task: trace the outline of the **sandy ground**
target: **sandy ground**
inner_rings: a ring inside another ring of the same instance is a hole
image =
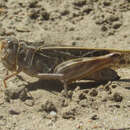
[[[85,84],[77,84],[70,87],[69,94],[72,98],[68,100],[64,97],[61,84],[51,81],[39,81],[39,80],[28,76],[24,74],[21,74],[13,78],[8,81],[8,89],[0,93],[0,130],[73,130],[130,130],[130,68],[124,68],[117,71],[121,78],[119,81],[114,81],[110,84],[88,82]],[[37,45],[67,45],[88,47],[95,48],[101,48],[130,49],[130,0],[52,0],[26,0],[22,1],[14,0],[0,0],[0,38],[13,37],[22,40],[38,43]],[[0,66],[0,74],[1,82],[6,70],[1,63]],[[35,101],[34,105],[32,98],[27,94],[31,93]],[[23,90],[26,85],[29,92],[23,91]]]

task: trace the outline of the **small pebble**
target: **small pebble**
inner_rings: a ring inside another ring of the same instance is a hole
[[[41,110],[39,111],[44,111],[49,112],[53,111],[57,112],[57,108],[56,107],[53,103],[52,101],[46,100],[41,106]]]
[[[55,111],[51,111],[49,114],[54,117],[55,117],[57,113]]]
[[[120,28],[121,25],[123,25],[119,22],[114,22],[113,24],[113,28],[116,29]]]
[[[124,99],[123,98],[120,93],[114,93],[113,98],[114,101],[116,102],[120,102]]]
[[[14,115],[19,115],[20,113],[20,111],[19,110],[11,109],[9,110],[9,114]]]
[[[91,119],[93,120],[97,120],[98,118],[96,114],[92,116]]]
[[[89,92],[90,96],[94,97],[98,95],[98,91],[95,89],[93,89]]]
[[[24,105],[25,104],[28,106],[33,106],[34,105],[34,101],[32,100],[25,100],[25,101]]]
[[[114,84],[110,86],[113,88],[116,88],[117,86],[118,85]]]
[[[80,101],[81,100],[86,99],[86,94],[84,93],[80,93],[79,96]]]

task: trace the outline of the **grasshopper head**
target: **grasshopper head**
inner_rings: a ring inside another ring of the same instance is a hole
[[[17,40],[13,38],[7,38],[9,39],[1,40],[0,43],[0,57],[2,61],[3,64],[10,70],[16,69],[15,68],[17,51],[18,47],[18,40]]]

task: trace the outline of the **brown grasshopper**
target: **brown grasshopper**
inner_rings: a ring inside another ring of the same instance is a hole
[[[59,80],[64,84],[64,88],[67,95],[67,85],[73,82],[74,81],[86,78],[89,79],[89,78],[95,80],[102,80],[102,76],[99,76],[101,71],[105,70],[107,68],[116,68],[127,67],[130,63],[130,50],[125,51],[121,50],[107,49],[95,49],[80,47],[51,47],[35,48],[27,45],[26,43],[18,41],[17,39],[11,38],[7,38],[9,39],[2,40],[0,44],[1,61],[6,68],[11,71],[15,72],[8,76],[3,80],[5,88],[7,86],[6,84],[6,80],[18,74],[22,71],[28,75],[42,79],[47,79],[49,80],[54,79]]]

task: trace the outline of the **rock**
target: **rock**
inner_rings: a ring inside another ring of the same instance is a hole
[[[108,19],[110,22],[114,22],[119,20],[119,16],[117,15],[110,15],[108,18]]]
[[[114,84],[112,84],[111,87],[114,88],[118,87],[118,85]]]
[[[32,10],[29,10],[28,16],[32,19],[37,19],[39,16],[39,10],[34,9],[30,9]]]
[[[76,125],[76,130],[80,130],[83,129],[83,122],[81,120],[77,126]],[[85,130],[87,130],[86,128]]]
[[[104,91],[110,91],[111,89],[109,84],[105,85],[104,89],[106,90]]]
[[[70,89],[68,92],[68,98],[72,98],[73,93]],[[66,97],[66,93],[65,90],[62,90],[61,93],[62,96],[65,97]]]
[[[88,100],[86,99],[82,100],[79,102],[79,105],[83,107],[87,107],[89,104],[88,105]]]
[[[52,116],[56,116],[57,113],[55,111],[51,111],[49,114]]]
[[[86,94],[86,92],[79,90],[81,91],[75,91],[73,94],[72,99],[76,102],[78,103],[82,100],[87,99]]]
[[[91,117],[92,120],[96,120],[99,119],[97,115],[96,114]]]
[[[118,21],[119,22],[114,22],[113,24],[113,28],[116,29],[121,28],[119,27],[123,24],[122,23]]]
[[[41,19],[42,20],[49,20],[50,16],[50,14],[46,11],[42,11],[41,13],[40,11]]]
[[[60,12],[62,16],[68,15],[70,12],[68,9],[62,9]]]
[[[81,100],[86,99],[86,93],[80,93],[79,96],[80,101]]]
[[[86,4],[86,0],[76,0],[72,3],[76,6],[81,7],[85,5]]]
[[[5,93],[5,100],[9,102],[11,99],[16,99],[21,98],[19,99],[24,100],[28,97],[27,93],[26,86],[23,86],[19,87],[7,88],[4,93]]]
[[[1,32],[0,30],[0,35],[2,36],[6,35],[6,31],[5,28],[0,28]]]
[[[1,126],[6,126],[7,124],[7,118],[6,118],[2,115],[0,115],[0,126],[3,127]]]
[[[110,6],[111,5],[111,1],[105,0],[104,2],[103,0],[103,5],[106,6]]]
[[[75,92],[80,90],[80,86],[77,86],[74,91],[75,91]]]
[[[89,93],[90,96],[94,97],[98,95],[98,91],[96,89],[92,89]]]
[[[16,31],[19,32],[30,32],[28,28],[24,26],[20,25],[16,26]]]
[[[68,99],[65,98],[60,100],[62,108],[63,107],[67,107],[68,105]]]
[[[114,100],[116,102],[121,102],[123,100],[123,96],[121,96],[121,94],[116,92],[116,93],[113,94],[112,100]]]
[[[34,100],[25,100],[25,103],[24,104],[31,107],[35,104]]]
[[[83,9],[83,13],[88,14],[93,10],[93,7],[91,6],[85,6]]]
[[[105,25],[104,24],[101,28],[102,31],[104,32],[108,30],[107,26]]]
[[[68,97],[71,98],[72,98],[73,94],[73,91],[69,90],[68,93]]]
[[[75,106],[73,107],[69,107],[71,106],[67,107],[62,110],[62,118],[67,119],[75,119],[76,111],[76,107]]]
[[[21,112],[17,109],[18,110],[14,109],[10,109],[9,112],[9,114],[14,115],[19,115],[20,113]]]
[[[56,107],[53,103],[52,101],[48,100],[46,100],[41,106],[40,112],[41,111],[46,111],[47,113],[53,111],[57,112],[57,108]]]
[[[119,108],[120,108],[120,105],[116,104],[111,104],[113,105],[109,105],[109,107],[114,108],[114,107]]]
[[[31,8],[36,8],[38,3],[38,1],[36,0],[32,0],[28,2],[28,7]]]

